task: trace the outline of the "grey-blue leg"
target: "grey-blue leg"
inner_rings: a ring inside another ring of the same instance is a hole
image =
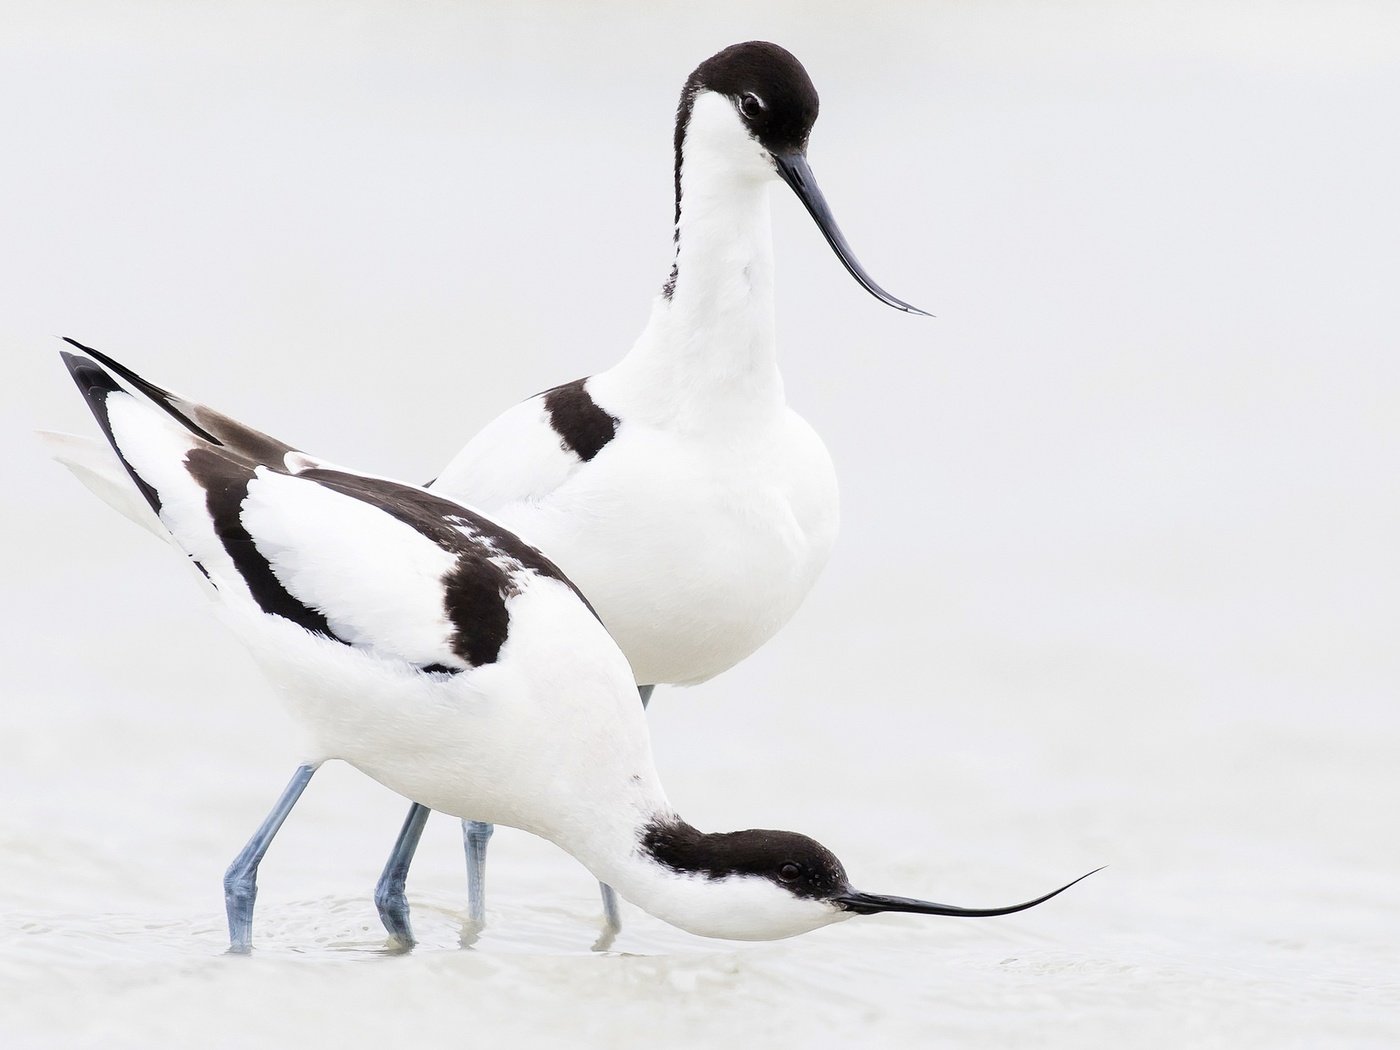
[[[463,819],[462,824],[465,854],[467,863],[469,900],[468,905],[468,916],[471,923],[478,926],[483,925],[485,920],[485,885],[484,868],[488,843],[494,831],[494,824]]]
[[[609,885],[600,882],[599,886],[603,910],[605,927],[613,933],[620,931],[621,927],[619,908],[615,891]]]
[[[600,882],[600,891],[606,927],[614,934],[621,929],[620,916],[616,894],[612,887]],[[648,706],[655,686],[650,684],[638,687],[638,692],[644,711]]]
[[[415,942],[412,934],[405,891],[406,875],[420,840],[423,828],[431,811],[427,807],[413,803],[375,890],[375,901],[382,923],[392,939],[405,948],[412,947]]]
[[[297,770],[270,813],[230,866],[224,877],[225,898],[230,938],[230,952],[247,953],[251,947],[252,916],[257,893],[256,877],[259,865],[272,841],[316,770],[316,766],[302,765]]]

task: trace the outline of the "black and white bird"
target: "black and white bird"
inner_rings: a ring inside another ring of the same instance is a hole
[[[63,354],[73,377],[139,495],[213,590],[222,618],[243,641],[314,743],[311,754],[225,877],[231,948],[249,950],[258,865],[278,829],[322,761],[342,758],[387,787],[436,810],[517,827],[552,840],[635,905],[682,929],[705,936],[759,940],[794,936],[856,915],[888,911],[975,916],[1006,914],[1034,906],[1067,888],[1009,908],[968,909],[855,891],[835,855],[808,837],[785,831],[700,832],[679,817],[660,786],[630,664],[581,593],[552,561],[490,518],[424,489],[337,468],[147,381],[97,351],[74,344],[83,354]]]
[[[774,329],[773,266],[769,186],[780,178],[796,192],[851,275],[878,299],[904,311],[923,313],[882,290],[860,265],[833,218],[806,159],[808,140],[818,113],[818,94],[801,62],[777,44],[750,42],[729,47],[701,63],[683,85],[675,123],[675,259],[645,328],[628,354],[611,369],[534,396],[490,422],[447,466],[430,488],[483,509],[556,560],[589,598],[626,655],[646,700],[653,685],[701,683],[751,655],[793,616],[828,560],[837,533],[840,505],[834,467],[820,436],[786,404]],[[480,918],[480,878],[488,827],[469,823],[466,829],[474,914]],[[603,889],[609,926],[618,926],[615,904]]]
[[[494,419],[452,460],[429,488],[479,509],[550,556],[586,594],[626,656],[645,703],[654,685],[701,683],[752,654],[793,616],[827,561],[837,533],[840,503],[833,463],[819,436],[786,404],[775,339],[769,186],[782,179],[803,202],[845,267],[876,298],[903,311],[923,313],[883,291],[864,271],[835,223],[805,157],[819,99],[805,68],[789,52],[772,43],[750,42],[729,47],[701,63],[685,82],[675,120],[675,260],[639,340],[614,368],[534,396]],[[65,436],[53,436],[53,451],[108,501],[152,525],[106,448]],[[386,926],[399,940],[411,940],[406,899],[389,874],[405,870],[428,814],[416,805],[407,818],[377,896]],[[465,823],[471,917],[484,917],[484,861],[489,823]],[[604,904],[610,928],[617,929],[616,904],[604,886]]]

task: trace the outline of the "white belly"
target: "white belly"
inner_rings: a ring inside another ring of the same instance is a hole
[[[288,620],[263,614],[248,602],[222,602],[220,615],[243,638],[308,735],[310,760],[342,759],[396,792],[442,812],[522,828],[558,841],[570,824],[595,819],[599,799],[627,798],[638,775],[649,785],[655,780],[647,732],[628,666],[595,619],[561,583],[539,580],[508,602],[512,629],[497,661],[452,675],[427,675],[398,660],[316,636]]]
[[[801,418],[789,412],[763,441],[723,451],[659,431],[623,427],[614,441],[574,477],[542,499],[486,508],[496,519],[548,554],[586,595],[626,655],[640,684],[697,683],[726,670],[761,646],[794,614],[827,560],[838,528],[838,503],[834,469],[820,440]]]

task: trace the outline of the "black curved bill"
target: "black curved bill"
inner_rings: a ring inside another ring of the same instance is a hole
[[[1080,881],[1103,869],[1098,868],[1053,891],[1035,899],[1022,903],[1003,907],[979,909],[945,905],[909,898],[862,893],[851,891],[835,898],[834,902],[846,910],[860,914],[872,914],[882,912],[899,912],[964,917],[986,917],[1004,915],[1032,908],[1056,896]]]
[[[867,291],[886,304],[907,312],[924,316],[933,316],[926,312],[896,298],[885,291],[873,280],[861,265],[840,230],[820,190],[804,155],[796,152],[773,155],[778,172],[803,203],[844,266]]]

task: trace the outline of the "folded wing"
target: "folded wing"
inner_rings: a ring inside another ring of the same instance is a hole
[[[69,368],[133,484],[178,545],[221,593],[252,601],[264,614],[282,617],[331,640],[405,661],[427,672],[447,673],[495,661],[510,630],[509,599],[542,578],[569,583],[551,562],[510,533],[467,508],[416,487],[332,468],[202,405],[160,389],[110,359],[64,353]]]

